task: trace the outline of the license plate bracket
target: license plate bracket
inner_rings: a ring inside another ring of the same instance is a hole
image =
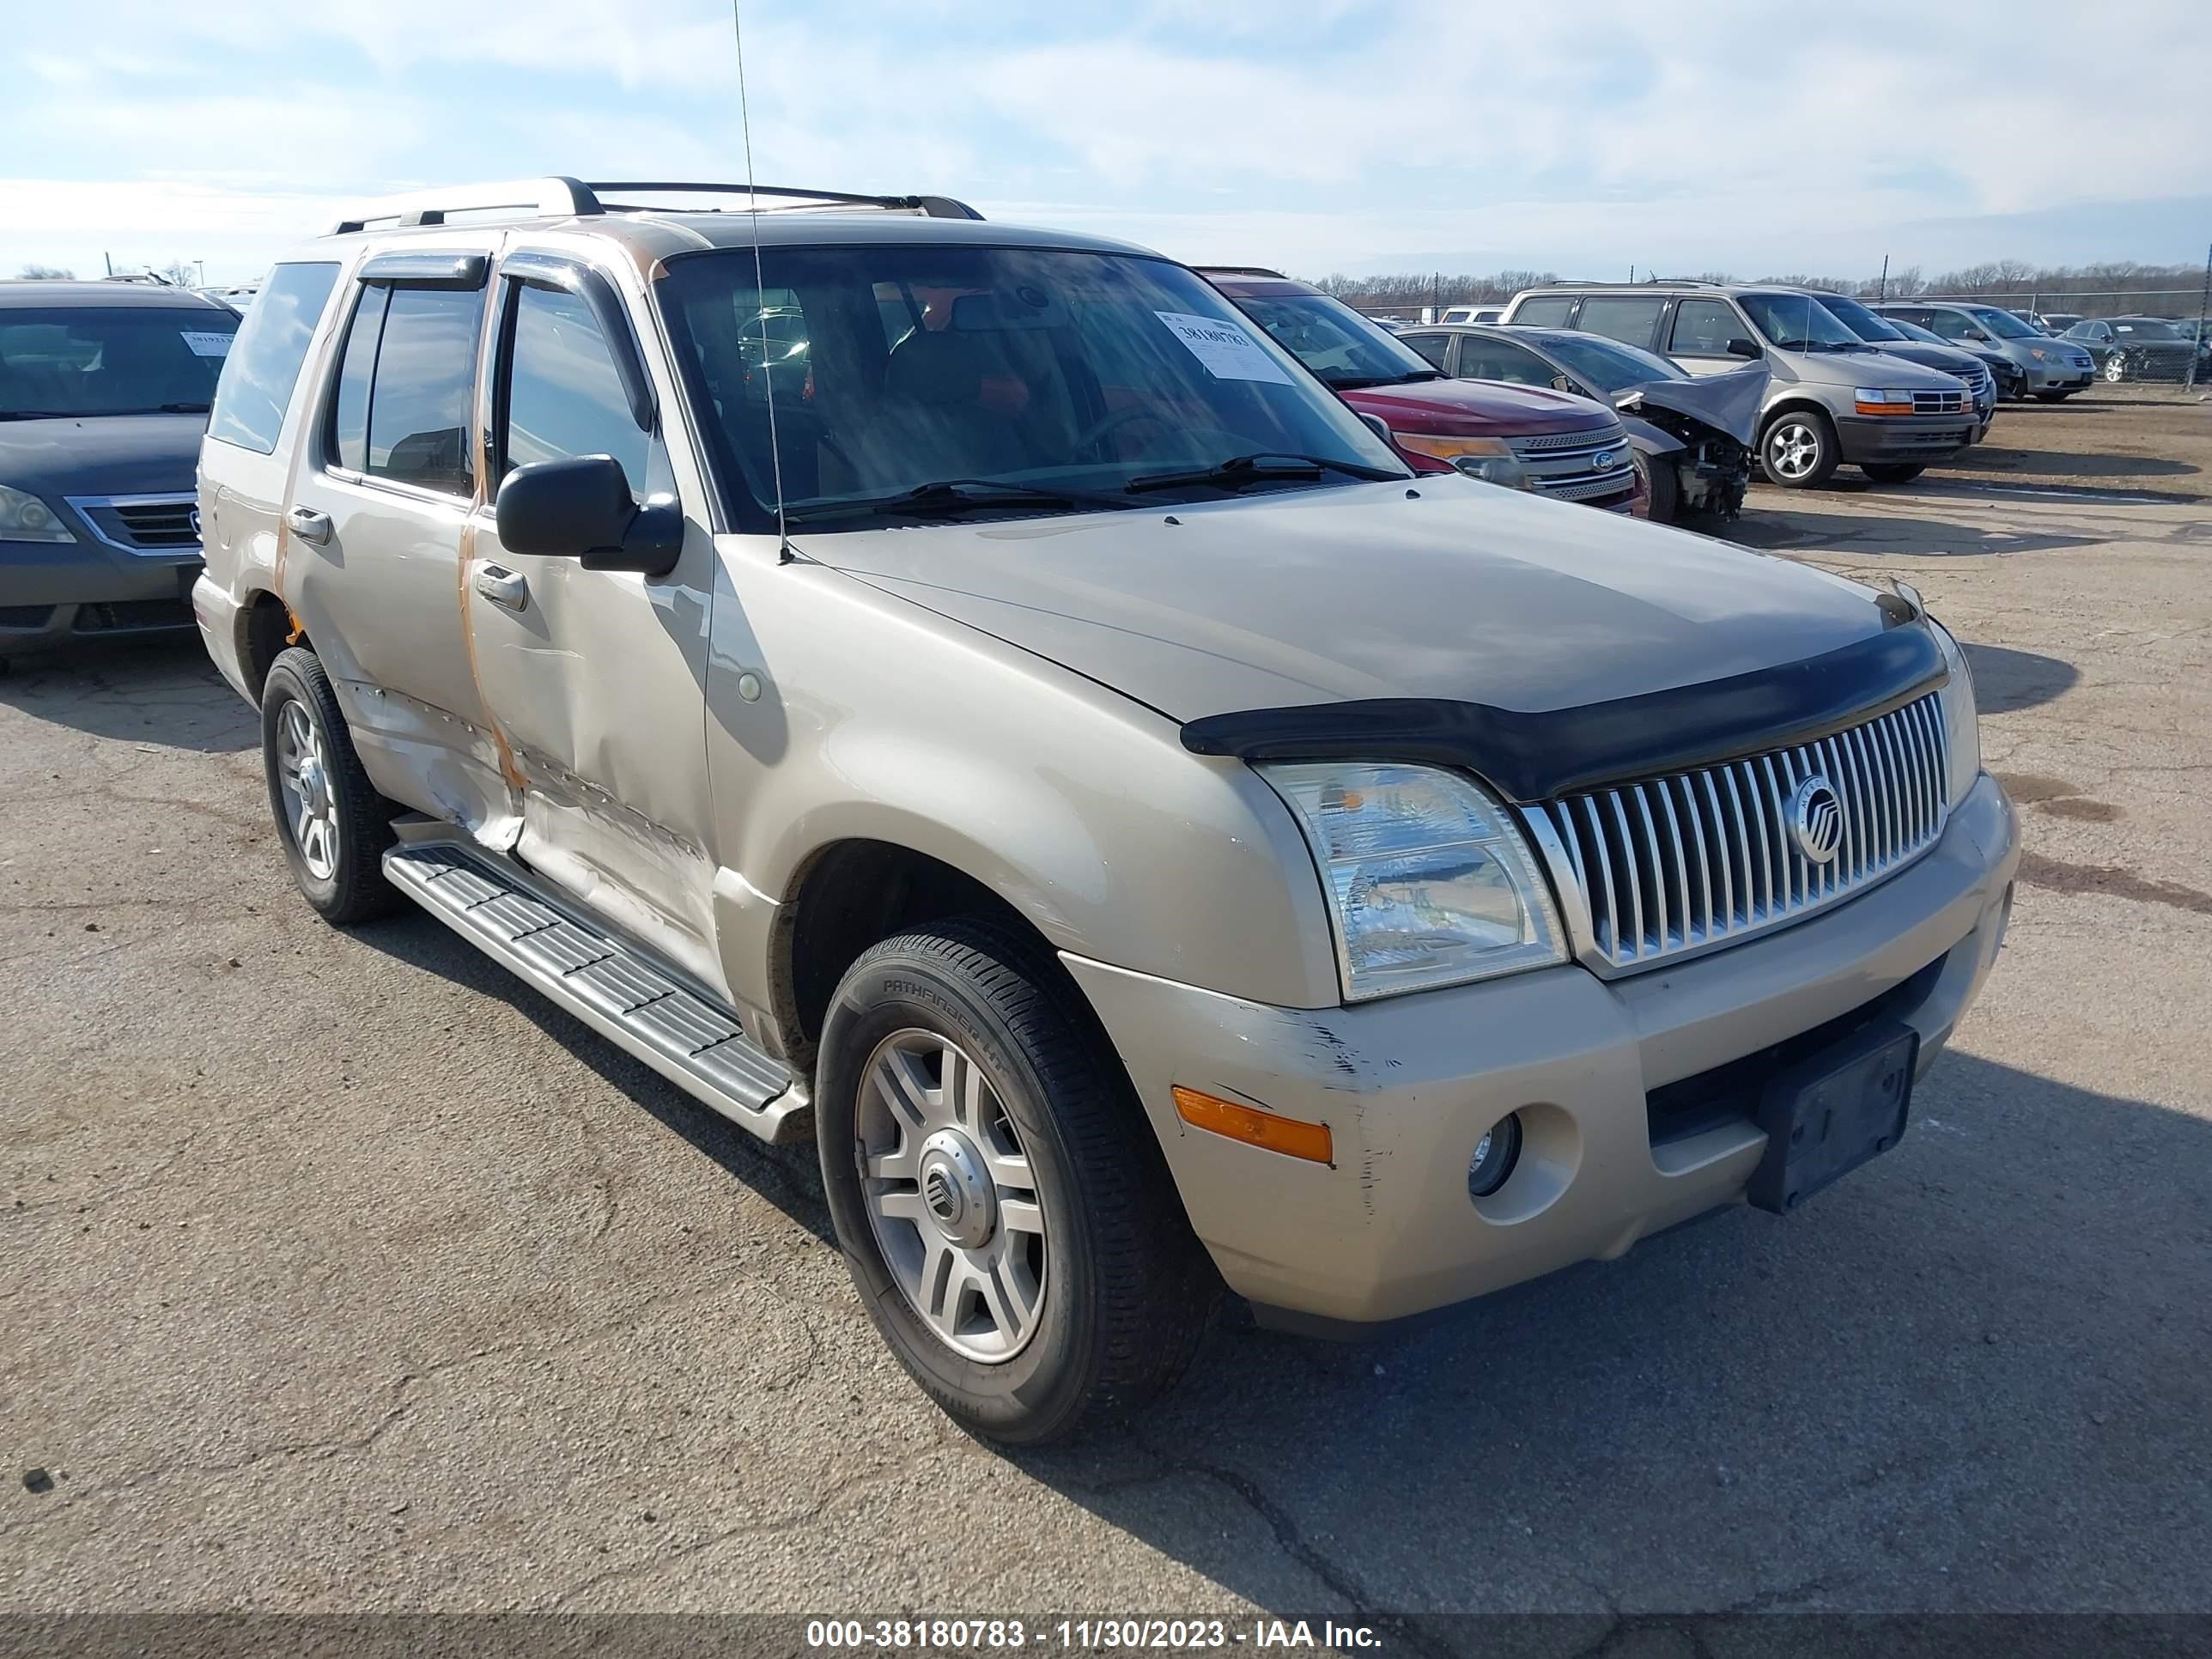
[[[1790,1213],[1814,1194],[1895,1145],[1905,1131],[1919,1039],[1917,1033],[1895,1020],[1878,1023],[1774,1074],[1762,1091],[1756,1120],[1768,1135],[1766,1148],[1747,1185],[1747,1198],[1752,1206],[1777,1213]]]

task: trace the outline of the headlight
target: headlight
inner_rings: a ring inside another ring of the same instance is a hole
[[[1505,441],[1495,438],[1445,436],[1393,431],[1392,439],[1402,448],[1449,463],[1466,475],[1510,489],[1534,489],[1534,481],[1522,466]]]
[[[0,540],[61,544],[74,543],[77,538],[37,495],[0,484]]]
[[[1863,416],[1911,416],[1915,412],[1914,394],[1911,389],[1862,388],[1854,389],[1856,412]]]
[[[2032,346],[2027,349],[2031,358],[2039,362],[2046,361],[2049,356],[2045,349],[2039,346]]]
[[[1973,786],[1982,769],[1977,708],[1970,667],[1960,647],[1948,632],[1930,617],[1928,623],[1943,653],[1950,677],[1938,694],[1945,726],[1948,760],[1948,800],[1954,808]]]
[[[1413,765],[1324,763],[1267,765],[1258,769],[1299,817],[1333,908],[1343,993],[1348,1001],[1481,979],[1565,961],[1562,930],[1547,887],[1522,832],[1504,807],[1478,784],[1451,773]]]

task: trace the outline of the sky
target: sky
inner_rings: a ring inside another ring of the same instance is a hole
[[[761,182],[961,197],[993,217],[1115,234],[1191,261],[1273,265],[1306,275],[1538,269],[1606,278],[1638,270],[1872,275],[1883,259],[1934,270],[1986,259],[2202,263],[2212,234],[2212,114],[2203,0],[1964,0],[1784,5],[1778,0],[1582,0],[1577,6],[1350,0],[1061,0],[1052,7],[914,0],[740,0],[755,174]],[[76,270],[203,260],[209,281],[246,280],[359,199],[425,185],[562,173],[588,178],[742,179],[747,172],[732,15],[726,0],[10,0],[0,124],[0,276],[31,261]]]

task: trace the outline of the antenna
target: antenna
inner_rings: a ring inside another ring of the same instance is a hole
[[[771,465],[780,556],[790,558],[781,470],[780,447],[775,416],[775,370],[769,331],[759,226],[759,197],[755,189],[754,161],[750,134],[750,105],[745,86],[740,0],[732,0],[733,33],[735,39],[743,142],[745,159],[748,210],[756,272],[757,311],[761,333],[763,374],[765,381]]]

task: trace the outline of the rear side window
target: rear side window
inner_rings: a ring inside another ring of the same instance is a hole
[[[586,301],[570,292],[520,284],[516,292],[501,451],[508,467],[563,458],[606,453],[620,463],[634,494],[647,489],[651,459],[651,436],[638,428],[607,342]]]
[[[468,495],[474,486],[471,419],[479,329],[485,300],[483,290],[365,286],[349,333],[331,415],[331,453],[337,464],[350,470],[447,494]]]
[[[1558,373],[1530,350],[1518,344],[1485,336],[1464,336],[1460,342],[1458,374],[1462,377],[1541,386],[1548,386]]]
[[[1445,368],[1447,353],[1450,337],[1439,333],[1407,333],[1400,336],[1401,341],[1439,369]]]
[[[1577,325],[1581,331],[1596,334],[1632,345],[1649,348],[1665,301],[1656,297],[1600,296],[1585,298]]]
[[[1511,313],[1511,322],[1516,325],[1536,326],[1565,326],[1574,303],[1572,295],[1540,295],[1525,300]]]
[[[311,341],[337,279],[337,264],[315,262],[278,264],[272,270],[230,346],[215,395],[209,428],[210,436],[264,454],[273,450]]]

